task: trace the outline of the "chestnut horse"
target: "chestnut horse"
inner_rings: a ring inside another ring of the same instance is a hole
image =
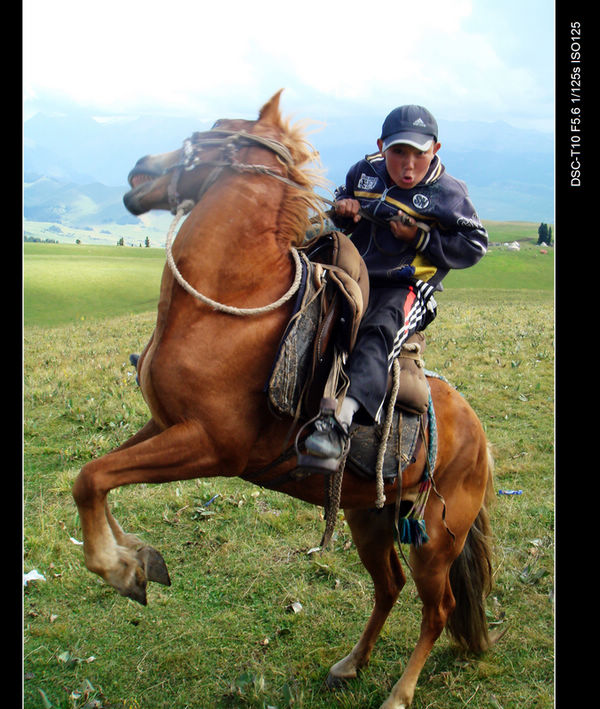
[[[128,176],[132,188],[123,199],[134,215],[153,209],[175,209],[183,199],[190,210],[172,247],[172,266],[166,266],[162,277],[156,327],[137,364],[140,387],[151,414],[149,422],[121,447],[83,466],[72,489],[81,520],[86,566],[123,594],[145,605],[147,580],[170,584],[162,555],[122,529],[109,510],[106,494],[115,487],[137,483],[158,483],[209,476],[239,476],[246,479],[266,468],[261,484],[278,479],[281,492],[316,505],[324,505],[324,474],[318,472],[300,480],[282,474],[296,467],[295,457],[267,468],[282,452],[293,420],[273,416],[263,388],[292,308],[290,296],[295,270],[293,255],[310,225],[309,214],[322,204],[313,190],[319,179],[314,166],[315,154],[298,127],[281,119],[278,92],[261,108],[258,120],[220,120],[207,132],[194,135],[176,152],[142,158]],[[411,546],[408,560],[423,606],[420,636],[404,672],[382,707],[399,709],[411,703],[420,671],[444,626],[462,646],[479,653],[488,646],[484,601],[491,579],[487,501],[491,488],[491,459],[482,425],[464,398],[443,380],[429,379],[438,432],[434,477],[437,494],[430,496],[424,513],[429,540],[419,547]],[[385,483],[386,505],[376,510],[376,482],[345,471],[340,501],[362,562],[374,581],[375,605],[365,629],[352,651],[329,669],[330,687],[356,676],[369,659],[374,643],[406,580],[394,543],[396,481]],[[414,462],[403,471],[402,498],[414,496],[426,465],[426,446],[420,446]]]

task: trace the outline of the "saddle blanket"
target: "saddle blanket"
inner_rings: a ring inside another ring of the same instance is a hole
[[[282,339],[265,389],[271,406],[276,413],[294,417],[300,405],[305,384],[310,376],[312,365],[314,339],[321,313],[321,300],[316,296],[317,289],[313,281],[310,261],[301,253],[303,272],[301,284],[292,315]]]

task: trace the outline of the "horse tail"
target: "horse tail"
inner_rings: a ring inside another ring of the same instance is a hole
[[[493,473],[494,461],[488,444],[487,449],[487,476],[486,491],[483,504],[469,531],[462,551],[452,565],[450,571],[450,583],[456,602],[456,606],[447,623],[446,628],[452,638],[464,649],[479,655],[491,646],[485,611],[485,599],[492,589],[492,558],[491,529],[488,512],[493,496]]]

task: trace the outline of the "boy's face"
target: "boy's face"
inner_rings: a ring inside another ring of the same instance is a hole
[[[434,156],[441,147],[440,143],[432,142],[431,146],[424,152],[410,145],[401,143],[393,145],[383,153],[385,158],[387,171],[396,185],[403,189],[410,189],[417,185],[425,177]],[[378,139],[377,143],[380,151],[382,151],[383,143]]]

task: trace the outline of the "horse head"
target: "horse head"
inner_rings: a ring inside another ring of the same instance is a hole
[[[178,204],[185,200],[197,203],[205,192],[215,183],[223,172],[229,169],[241,172],[260,172],[286,181],[288,186],[299,188],[295,196],[297,206],[307,212],[309,208],[320,213],[318,197],[312,189],[323,182],[318,169],[318,154],[305,139],[300,126],[292,126],[281,118],[280,104],[281,89],[261,108],[257,120],[229,119],[218,119],[209,131],[195,133],[185,141],[180,149],[162,154],[145,156],[138,161],[127,177],[131,188],[124,196],[124,204],[131,213],[138,215],[154,209],[175,211]],[[239,156],[242,150],[261,148],[260,164],[248,164],[248,159],[242,162]]]
[[[198,164],[194,169],[187,169],[192,153],[195,134],[185,141],[180,149],[165,153],[145,156],[139,159],[127,177],[131,189],[123,197],[124,204],[129,211],[136,215],[142,214],[154,209],[159,210],[172,210],[172,201],[170,190],[174,175],[179,172],[177,185],[179,196],[183,199],[195,199],[201,182],[217,153],[217,147],[205,152],[203,163],[206,170],[200,171]],[[231,121],[219,120],[213,125],[212,130],[227,123],[228,130],[237,131],[250,129],[254,122],[241,120]]]

